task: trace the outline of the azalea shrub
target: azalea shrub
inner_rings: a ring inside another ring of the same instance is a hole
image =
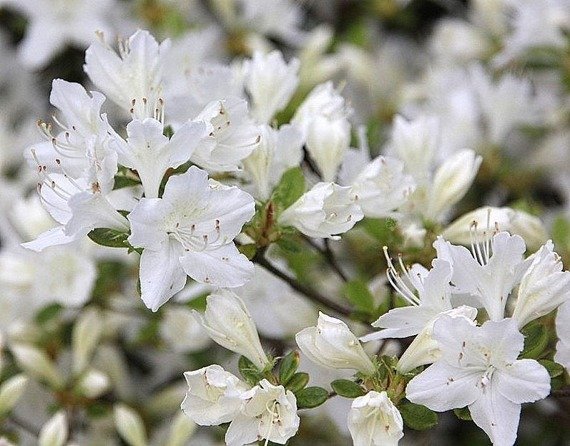
[[[566,444],[570,439],[570,272],[565,269],[570,261],[570,4],[569,0],[362,0],[358,1],[222,0],[179,2],[164,0],[3,0],[0,4],[1,49],[6,63],[0,72],[0,181],[2,185],[0,235],[0,445],[208,445],[289,444],[378,446],[403,444],[482,445]]]

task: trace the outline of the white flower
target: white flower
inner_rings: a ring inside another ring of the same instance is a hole
[[[284,444],[295,435],[299,427],[300,419],[297,413],[297,407],[295,395],[281,385],[275,386],[264,378],[258,385],[242,396],[246,400],[240,414],[234,418],[227,431],[225,441],[228,446],[240,446],[264,439],[279,444]]]
[[[559,340],[556,346],[556,352],[554,359],[557,363],[561,364],[565,367],[567,371],[570,371],[570,330],[567,329],[570,325],[570,303],[567,302],[558,308],[556,319],[556,332]]]
[[[306,235],[312,237],[339,239],[335,234],[341,234],[351,229],[355,223],[363,218],[363,213],[350,187],[345,187],[332,183],[320,182],[302,196],[279,216],[279,224],[293,226]]]
[[[310,156],[316,164],[324,181],[334,181],[339,167],[350,144],[350,124],[347,118],[350,112],[345,103],[344,99],[334,88],[332,82],[317,85],[298,109],[291,123],[299,126],[303,133],[306,140],[307,149]]]
[[[401,414],[388,397],[385,391],[379,393],[375,391],[371,391],[364,395],[353,400],[348,417],[348,427],[350,431],[354,446],[395,446],[404,435],[403,430],[403,420]]]
[[[211,338],[220,345],[228,349],[246,357],[262,371],[270,362],[261,345],[255,324],[243,302],[235,293],[229,290],[221,289],[207,297],[207,303],[205,312],[203,316],[196,312],[197,316]]]
[[[209,183],[207,173],[193,166],[184,174],[170,177],[168,181],[162,198],[143,198],[128,216],[133,230],[129,240],[133,246],[145,248],[141,256],[140,271],[142,298],[146,305],[155,311],[171,297],[183,288],[188,275],[198,282],[227,287],[241,286],[248,280],[253,272],[253,265],[237,249],[233,242],[243,226],[254,214],[254,203],[252,197],[235,187],[228,187],[215,183]]]
[[[373,374],[375,371],[375,367],[371,360],[363,349],[361,344],[345,323],[338,319],[320,313],[316,327],[309,327],[297,333],[295,339],[302,352],[312,361],[324,367],[342,369],[351,369],[359,371],[366,374]]]
[[[183,306],[177,306],[175,307],[167,307],[164,311],[164,317],[160,326],[160,332],[161,336],[172,351],[179,353],[183,353],[199,351],[204,349],[211,343],[210,338],[205,331],[202,326],[196,319],[190,309]]]
[[[473,182],[478,171],[482,161],[482,157],[477,155],[471,150],[466,149],[458,152],[441,164],[434,174],[433,181],[430,190],[425,216],[435,220],[452,206],[462,199]]]
[[[64,411],[59,411],[49,420],[44,424],[39,434],[38,443],[39,446],[64,446],[68,436],[68,421]]]
[[[246,62],[244,67],[245,73],[245,87],[251,99],[252,115],[259,123],[269,123],[276,113],[285,108],[299,84],[298,72],[300,64],[298,59],[292,59],[288,64],[284,61],[282,53],[278,51],[273,51],[265,55],[259,52],[255,52],[252,59]]]
[[[532,261],[521,280],[517,295],[517,299],[512,316],[518,323],[520,329],[531,321],[549,313],[570,299],[570,272],[562,270],[563,266],[560,256],[553,251],[554,247],[551,241],[549,241],[528,259]]]
[[[408,199],[415,188],[415,183],[412,177],[403,173],[404,166],[402,162],[394,158],[379,156],[372,161],[365,165],[358,175],[352,182],[352,189],[365,216],[376,218],[383,218],[389,216]]]
[[[147,31],[138,30],[126,40],[119,42],[119,54],[110,48],[103,39],[103,36],[86,50],[84,69],[93,83],[109,98],[124,110],[141,119],[154,116],[156,108],[159,104],[162,86],[162,61],[163,53],[170,42],[166,41],[159,45],[151,34]]]
[[[470,244],[474,236],[476,240],[482,240],[493,235],[488,229],[491,224],[503,231],[522,236],[528,248],[532,249],[536,249],[547,241],[547,232],[542,222],[537,218],[525,212],[506,207],[499,208],[495,207],[485,206],[463,215],[453,222],[442,232],[442,237],[452,243],[466,245]]]
[[[295,126],[289,125],[284,125],[279,129],[275,129],[267,125],[259,126],[260,136],[260,142],[250,155],[243,162],[244,172],[252,181],[256,191],[255,196],[263,200],[268,199],[275,185],[277,185],[283,173],[288,169],[299,165],[303,157],[302,147],[303,143],[301,134]]]
[[[242,160],[249,156],[260,142],[260,133],[258,127],[252,124],[248,117],[247,103],[244,99],[233,98],[209,103],[193,121],[198,122],[205,121],[207,128],[207,137],[201,140],[191,157],[191,161],[203,168],[214,172],[239,170]]]
[[[516,235],[512,236],[505,232],[500,232],[480,244],[472,243],[471,252],[462,246],[455,246],[439,237],[434,244],[439,258],[447,261],[452,265],[453,271],[451,281],[454,285],[454,293],[471,295],[485,308],[491,320],[496,321],[503,319],[507,300],[514,287],[519,283],[530,262],[524,260],[523,255],[526,249],[524,241],[521,237]]]
[[[188,122],[178,129],[170,139],[163,134],[163,123],[153,118],[147,118],[143,120],[135,119],[127,125],[127,137],[126,141],[116,134],[111,146],[118,154],[118,162],[122,165],[136,170],[143,185],[146,198],[158,198],[159,187],[166,171],[170,168],[175,168],[188,161],[201,139],[207,135],[205,123]]]
[[[524,337],[517,329],[515,320],[505,319],[498,322],[488,321],[480,327],[474,326],[465,320],[442,317],[435,323],[433,336],[437,341],[442,353],[442,358],[410,381],[406,389],[406,397],[412,402],[424,405],[435,411],[445,411],[456,408],[468,407],[474,422],[485,431],[495,445],[512,445],[515,441],[522,403],[535,401],[546,397],[550,391],[550,378],[546,369],[533,359],[516,360],[523,347]]]
[[[243,404],[242,394],[248,390],[248,386],[232,374],[226,371],[220,365],[211,365],[201,369],[184,373],[188,388],[181,407],[185,414],[197,424],[207,426],[216,425],[232,421],[237,415]]]

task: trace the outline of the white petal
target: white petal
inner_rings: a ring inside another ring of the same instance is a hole
[[[259,423],[259,419],[252,417],[248,417],[244,415],[238,415],[231,423],[226,433],[225,440],[227,446],[241,446],[255,442],[258,438]]]
[[[550,377],[546,369],[535,360],[527,359],[517,361],[495,373],[493,379],[496,383],[497,391],[503,396],[513,402],[518,404],[536,401],[547,397],[550,392]]]

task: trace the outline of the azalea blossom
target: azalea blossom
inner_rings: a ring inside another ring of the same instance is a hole
[[[556,346],[556,352],[554,358],[555,361],[563,365],[568,372],[570,369],[570,332],[568,329],[570,322],[570,302],[567,302],[558,308],[556,319],[556,331],[558,338],[558,342]]]
[[[424,405],[435,411],[444,411],[467,406],[475,423],[484,430],[494,444],[508,446],[514,444],[520,416],[521,404],[545,398],[550,393],[550,375],[537,361],[529,359],[517,360],[518,355],[523,349],[524,337],[517,329],[516,321],[512,319],[485,322],[480,328],[465,320],[442,317],[434,324],[433,338],[438,342],[442,355],[440,359],[410,381],[406,389],[406,397],[414,403]]]
[[[144,248],[141,258],[140,269],[142,299],[148,307],[155,311],[171,297],[184,287],[187,275],[199,282],[211,284],[215,286],[234,287],[243,285],[253,274],[253,264],[237,250],[233,240],[239,233],[242,227],[254,214],[254,203],[251,196],[235,187],[228,187],[208,180],[207,173],[193,165],[185,174],[169,177],[162,198],[143,198],[128,216],[132,232],[128,240],[133,246]]]
[[[354,446],[396,446],[401,438],[404,436],[403,429],[403,420],[401,414],[388,397],[385,391],[380,392],[370,391],[365,395],[354,399],[352,403],[348,418],[348,427],[350,431]]]

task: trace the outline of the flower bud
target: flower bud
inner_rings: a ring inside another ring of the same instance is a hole
[[[403,436],[403,420],[401,414],[388,397],[385,391],[379,393],[375,391],[371,391],[365,395],[357,398],[352,402],[351,409],[348,416],[348,427],[355,446],[362,446],[366,445],[373,446],[396,446],[398,442]]]
[[[353,192],[351,187],[340,186],[334,183],[324,183],[320,182],[302,196],[291,206],[284,211],[279,218],[279,224],[286,226],[293,226],[309,237],[340,239],[335,234],[343,233],[351,229],[355,223],[363,218],[363,213]]]
[[[206,310],[203,316],[196,312],[195,313],[212,339],[221,346],[246,357],[260,369],[264,369],[270,362],[262,348],[254,322],[242,300],[232,291],[225,289],[221,289],[208,296]]]
[[[192,421],[182,412],[178,412],[175,416],[172,422],[172,427],[167,441],[165,446],[184,446],[188,444],[188,440],[196,430],[196,424]]]
[[[435,174],[430,194],[426,216],[435,220],[463,197],[471,185],[477,173],[482,160],[480,156],[476,155],[474,151],[470,150],[462,150],[454,155],[442,164],[438,169]]]
[[[43,426],[40,432],[38,442],[39,446],[63,446],[67,440],[68,432],[67,417],[63,411],[59,411]]]
[[[75,374],[81,373],[87,366],[95,349],[98,344],[102,334],[104,325],[102,321],[102,317],[99,311],[94,308],[90,308],[83,311],[75,323],[72,336],[73,368]]]
[[[345,154],[350,145],[350,132],[351,128],[349,122],[344,118],[334,120],[330,120],[325,117],[319,116],[313,119],[308,129],[306,145],[309,153],[311,157],[315,162],[319,170],[324,181],[334,181]]]
[[[20,367],[30,375],[39,379],[44,380],[53,387],[57,389],[63,387],[63,379],[55,364],[51,361],[45,353],[38,349],[32,346],[23,344],[16,344],[11,347],[11,350],[15,357],[16,361]]]
[[[324,367],[340,369],[353,369],[369,375],[375,373],[375,366],[364,351],[359,341],[344,322],[319,312],[318,322],[316,327],[309,327],[296,334],[296,341],[302,352],[312,361]]]
[[[0,387],[0,416],[1,416],[11,411],[25,390],[28,380],[28,378],[22,374],[20,374],[7,379]]]
[[[117,404],[114,408],[114,419],[117,430],[123,440],[131,446],[143,446],[147,445],[146,435],[144,425],[139,415],[134,411],[128,407],[122,404]]]
[[[232,374],[226,371],[220,365],[213,365],[197,370],[183,373],[189,388],[181,405],[182,410],[197,424],[207,426],[216,425],[231,421],[239,411],[243,402],[241,395],[248,390],[248,386]]]

